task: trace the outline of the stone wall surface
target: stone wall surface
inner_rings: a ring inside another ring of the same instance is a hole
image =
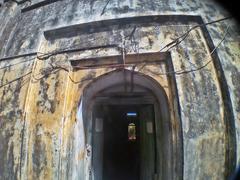
[[[24,12],[20,10],[45,1],[37,0],[20,4],[11,1],[3,3],[0,7],[0,130],[0,179],[83,179],[89,176],[86,163],[88,161],[85,134],[82,121],[81,96],[84,88],[96,78],[105,73],[115,70],[117,68],[108,68],[73,70],[70,66],[68,60],[91,56],[97,57],[103,55],[119,53],[115,50],[86,51],[82,53],[64,53],[56,55],[51,55],[45,59],[47,53],[63,49],[82,48],[112,44],[123,45],[124,38],[133,31],[135,23],[121,27],[116,25],[99,32],[92,32],[88,30],[74,36],[47,37],[45,33],[63,27],[69,27],[80,26],[85,23],[97,24],[97,21],[145,16],[162,16],[173,15],[200,16],[205,23],[220,19],[230,15],[213,1],[207,0],[198,1],[194,0],[120,0],[66,0],[58,1]],[[240,57],[240,35],[238,25],[233,18],[205,26],[207,31],[197,28],[190,32],[184,41],[170,50],[173,67],[177,71],[202,68],[193,72],[175,74],[180,110],[182,129],[183,151],[183,176],[178,179],[226,179],[231,173],[231,169],[240,163]],[[167,44],[197,24],[198,22],[181,20],[181,22],[169,19],[170,22],[137,24],[134,33],[134,42],[127,40],[125,45],[130,53],[138,53],[157,52]],[[158,80],[168,93],[170,86],[166,82],[167,72],[162,66],[140,64],[136,70]],[[211,44],[218,47],[211,57],[210,53],[214,48]],[[29,54],[25,56],[17,56],[17,55]],[[59,65],[63,68],[55,68]]]

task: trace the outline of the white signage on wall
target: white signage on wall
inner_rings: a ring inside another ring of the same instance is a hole
[[[152,122],[148,122],[146,123],[147,133],[152,134],[153,132],[153,123]]]
[[[102,132],[103,130],[103,119],[101,118],[96,118],[95,123],[95,131],[98,132]]]

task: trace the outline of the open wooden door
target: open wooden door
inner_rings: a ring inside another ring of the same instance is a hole
[[[140,127],[140,157],[141,161],[140,170],[140,180],[154,180],[157,178],[156,175],[156,154],[155,133],[155,122],[153,105],[143,105],[140,109],[139,113]]]
[[[103,175],[103,152],[104,146],[103,148],[104,142],[103,144],[104,138],[104,129],[103,125],[105,116],[104,116],[105,114],[103,110],[103,107],[99,105],[97,105],[94,107],[93,116],[93,127],[92,131],[93,135],[92,141],[93,145],[92,164],[93,166],[94,180],[102,180]]]

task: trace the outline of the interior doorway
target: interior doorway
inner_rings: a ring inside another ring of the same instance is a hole
[[[136,107],[124,106],[120,106],[114,105],[116,106],[108,106],[109,110],[108,115],[104,121],[104,127],[105,131],[104,135],[103,164],[103,179],[110,180],[114,179],[119,180],[125,179],[126,180],[139,180],[140,170],[139,172],[140,166],[139,168],[140,162],[140,142],[139,121],[138,112]]]
[[[93,127],[94,125],[93,146],[93,165],[97,179],[112,180],[148,180],[154,179],[155,174],[157,174],[156,159],[157,161],[156,148],[155,119],[153,104],[123,104],[119,105],[113,104],[96,104],[94,110],[94,120]],[[125,100],[125,102],[130,102],[131,98]]]
[[[169,102],[166,93],[159,83],[150,77],[139,73],[126,70],[117,70],[101,76],[91,83],[84,89],[83,96],[83,123],[85,131],[85,139],[87,155],[85,166],[86,179],[103,180],[117,179],[148,180],[175,179],[182,179],[177,175],[181,168],[182,163],[181,154],[181,141],[173,141],[173,137],[179,137],[179,128],[182,126],[176,126],[172,129],[172,121],[177,124],[177,119],[170,119],[174,114],[170,115]]]

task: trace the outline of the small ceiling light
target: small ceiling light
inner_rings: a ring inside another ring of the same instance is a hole
[[[127,116],[137,116],[137,113],[135,112],[129,112],[128,111]]]

